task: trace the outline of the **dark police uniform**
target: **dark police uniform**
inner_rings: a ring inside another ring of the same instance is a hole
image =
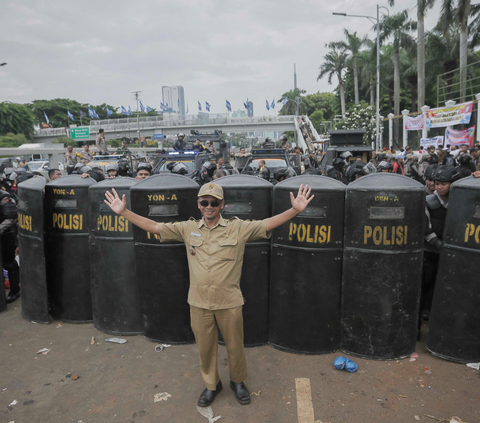
[[[17,207],[14,199],[7,191],[0,191],[0,231],[2,255],[3,268],[8,271],[10,284],[10,292],[7,298],[7,302],[14,301],[20,292],[19,269],[18,263],[15,259],[15,252],[17,245],[17,227],[16,223],[17,215]]]

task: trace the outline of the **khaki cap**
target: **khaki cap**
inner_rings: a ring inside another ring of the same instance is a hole
[[[212,196],[220,200],[224,199],[223,195],[223,191],[222,187],[214,183],[205,183],[200,189],[199,194],[198,192],[198,197],[207,196]]]

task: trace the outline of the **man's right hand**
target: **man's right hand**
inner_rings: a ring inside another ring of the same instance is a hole
[[[113,187],[112,189],[112,193],[111,194],[108,190],[105,194],[106,200],[103,201],[110,207],[112,211],[118,214],[120,214],[124,211],[126,210],[126,197],[124,194],[121,200]]]

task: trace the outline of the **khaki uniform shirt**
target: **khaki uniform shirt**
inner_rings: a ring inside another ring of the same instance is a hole
[[[96,144],[96,145],[99,150],[99,151],[103,151],[108,152],[107,144],[106,143],[105,138],[100,135],[97,137]]]
[[[175,223],[157,223],[161,242],[172,241],[180,241],[186,244],[190,276],[190,287],[188,297],[188,303],[193,306],[211,310],[227,309],[244,305],[244,300],[240,288],[240,281],[244,254],[245,244],[258,239],[270,238],[271,233],[266,230],[268,219],[257,221],[244,221],[237,218],[225,220],[220,216],[218,224],[210,230],[203,220],[192,220]]]
[[[85,150],[80,153],[80,154],[82,161],[89,162],[93,160],[93,156],[95,155],[95,152],[89,151],[85,151]]]
[[[65,164],[68,166],[74,166],[78,161],[77,157],[78,157],[76,153],[72,151],[72,153],[69,153],[68,150],[65,154]]]

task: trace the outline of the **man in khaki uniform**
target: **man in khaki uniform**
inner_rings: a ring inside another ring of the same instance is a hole
[[[235,393],[236,399],[242,404],[249,404],[250,394],[244,383],[247,376],[247,367],[245,358],[242,308],[244,301],[240,288],[240,282],[245,244],[260,238],[269,238],[272,230],[287,222],[306,208],[308,204],[314,197],[310,195],[311,190],[306,186],[301,185],[296,198],[290,192],[292,208],[279,215],[260,221],[245,221],[235,218],[225,221],[220,213],[224,206],[223,188],[213,183],[208,183],[202,186],[198,194],[198,207],[204,217],[198,221],[193,219],[176,223],[159,223],[140,216],[126,209],[126,196],[121,199],[113,188],[111,193],[107,191],[105,203],[115,212],[146,231],[160,235],[161,242],[172,241],[180,241],[186,244],[190,276],[190,287],[188,297],[191,314],[191,325],[199,349],[201,370],[206,386],[199,399],[198,405],[204,407],[209,406],[223,387],[217,370],[218,328],[222,333],[228,353],[230,376],[230,386]]]

